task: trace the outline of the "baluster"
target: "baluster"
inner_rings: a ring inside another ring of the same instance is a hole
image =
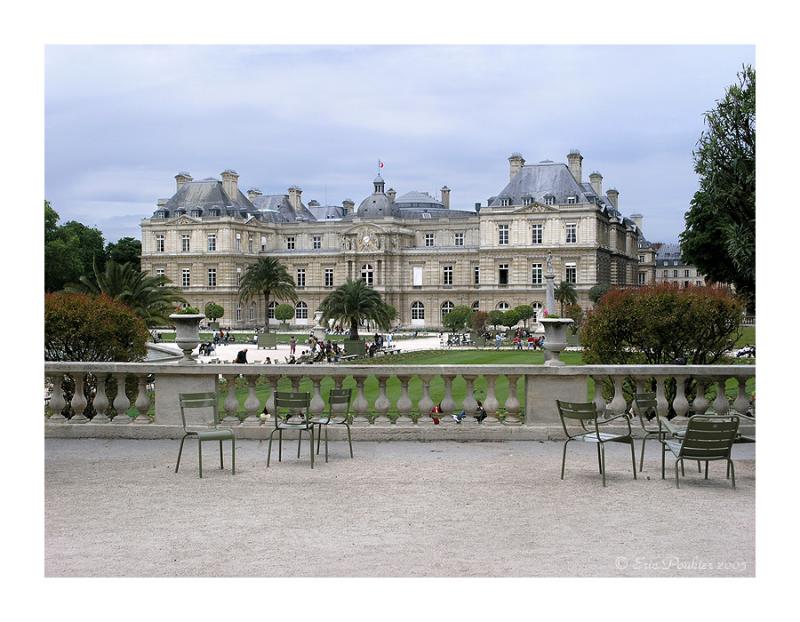
[[[453,377],[451,376],[442,374],[445,389],[445,393],[440,405],[442,412],[443,419],[449,419],[453,413],[455,408],[455,403],[452,396],[452,383]]]
[[[726,415],[730,407],[725,391],[726,377],[719,377],[716,379],[717,385],[717,394],[713,404],[713,409],[717,415]]]
[[[669,408],[669,402],[666,397],[665,389],[665,385],[668,379],[667,377],[655,377],[656,391],[657,411],[659,415],[666,418],[668,416]]]
[[[595,391],[594,403],[599,417],[605,416],[606,412],[606,403],[602,393],[604,378],[599,376],[593,376]]]
[[[463,375],[466,385],[466,393],[462,405],[465,412],[468,416],[468,418],[475,415],[478,405],[474,393],[474,382],[477,376],[471,375]]]
[[[268,384],[272,387],[268,398],[266,404],[267,410],[270,416],[274,417],[277,416],[275,405],[275,396],[278,391],[279,382],[282,376],[275,376],[273,377],[267,377]]]
[[[72,424],[84,424],[88,422],[88,418],[83,414],[88,402],[84,393],[86,385],[85,380],[85,375],[81,372],[74,375],[74,381],[75,387],[73,397],[71,404],[73,411],[73,416],[68,422]]]
[[[102,424],[111,422],[106,414],[109,406],[109,401],[106,394],[106,374],[95,375],[97,388],[93,403],[96,413],[92,420],[92,423]]]
[[[746,387],[747,377],[737,377],[738,387],[738,393],[733,405],[734,410],[740,414],[746,414],[750,406],[750,401],[746,393]]]
[[[520,412],[520,403],[517,395],[518,391],[518,386],[517,386],[520,376],[510,375],[508,377],[508,396],[504,406],[506,413],[504,423],[521,423]]]
[[[382,423],[386,420],[387,413],[390,406],[390,402],[386,394],[386,384],[389,377],[383,376],[378,377],[379,389],[379,394],[375,402],[375,410]]]
[[[398,413],[398,417],[395,423],[400,425],[412,423],[411,422],[410,412],[411,414],[412,403],[408,394],[408,384],[410,380],[410,376],[397,376],[400,383],[401,393],[396,405]]]
[[[369,405],[364,393],[364,385],[366,378],[362,376],[355,377],[357,388],[357,396],[353,404],[353,408],[355,412],[353,423],[355,425],[362,425],[368,422],[368,416]]]
[[[256,394],[256,383],[258,376],[256,375],[248,375],[246,378],[248,385],[248,394],[244,404],[246,415],[245,419],[242,421],[242,425],[249,426],[255,426],[260,424],[259,417],[258,419],[260,404]]]
[[[428,425],[433,423],[430,413],[434,405],[429,393],[432,376],[419,375],[423,388],[423,395],[418,404],[418,410],[419,416],[417,420],[417,425]]]
[[[705,414],[707,411],[710,403],[705,394],[708,384],[708,378],[697,378],[697,389],[696,396],[692,403],[692,409],[695,414]]]
[[[291,378],[291,382],[292,390],[295,393],[299,393],[300,391],[299,387],[301,379],[301,377],[299,376],[295,376]]]
[[[611,377],[614,389],[614,393],[612,401],[608,404],[607,409],[610,413],[613,416],[621,414],[625,412],[627,404],[624,394],[623,386],[624,376],[619,375]]]
[[[226,426],[232,426],[239,425],[240,421],[237,415],[239,404],[235,394],[236,388],[235,386],[237,377],[236,375],[225,375],[227,390],[227,394],[223,404],[225,411],[225,415],[222,423]]]
[[[150,420],[147,415],[150,404],[150,399],[147,393],[146,386],[146,375],[137,375],[138,383],[138,394],[134,404],[139,414],[138,414],[133,423],[142,424],[149,424]]]
[[[677,416],[685,416],[689,409],[689,403],[685,395],[685,388],[686,376],[675,376],[676,386],[676,395],[673,401],[673,408]]]
[[[114,375],[117,386],[117,392],[113,402],[113,406],[116,412],[116,414],[112,421],[113,424],[122,425],[126,425],[131,424],[132,420],[127,414],[130,407],[130,401],[127,396],[126,391],[126,375],[122,373]]]
[[[66,405],[62,387],[62,383],[64,379],[64,374],[58,374],[49,377],[53,387],[52,393],[48,405],[52,416],[48,420],[49,423],[58,424],[66,423],[66,420],[62,413]]]
[[[312,416],[317,417],[321,416],[323,414],[325,405],[321,393],[321,383],[322,379],[318,377],[312,377],[313,393],[309,409]]]
[[[485,424],[483,425],[496,423],[498,422],[497,415],[499,404],[496,395],[495,385],[497,377],[492,375],[485,376],[487,384],[486,398],[484,402],[484,408],[487,414],[487,418],[483,423]]]

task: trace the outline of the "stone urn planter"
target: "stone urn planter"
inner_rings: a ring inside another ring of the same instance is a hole
[[[176,343],[184,353],[184,357],[180,363],[196,363],[196,361],[191,355],[194,348],[198,346],[200,342],[199,331],[199,323],[206,317],[202,314],[176,314],[168,316],[175,326],[176,332]]]
[[[567,345],[567,330],[574,321],[569,318],[543,318],[538,321],[544,327],[545,335],[544,349],[545,351],[545,366],[563,366],[564,362],[559,357],[561,352]]]

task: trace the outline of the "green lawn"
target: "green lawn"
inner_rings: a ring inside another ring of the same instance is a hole
[[[756,345],[755,327],[741,327],[741,334],[739,338],[736,343],[736,348],[740,348],[749,345]]]

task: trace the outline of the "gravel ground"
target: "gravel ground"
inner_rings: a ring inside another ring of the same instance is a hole
[[[529,441],[488,443],[420,442],[356,443],[354,460],[349,459],[346,443],[331,443],[331,461],[309,469],[307,443],[300,461],[295,459],[296,442],[285,447],[284,462],[265,468],[266,442],[237,441],[237,475],[214,468],[214,444],[205,443],[205,478],[197,478],[196,444],[187,444],[180,473],[173,473],[178,442],[164,441],[48,439],[45,448],[45,571],[47,576],[712,576],[755,576],[755,482],[753,445],[735,447],[737,489],[732,490],[721,463],[712,464],[707,482],[690,464],[679,490],[672,479],[661,480],[654,444],[639,480],[633,481],[627,447],[614,445],[607,449],[608,488],[601,487],[594,447],[573,443],[568,452],[566,481],[559,480],[562,443]]]

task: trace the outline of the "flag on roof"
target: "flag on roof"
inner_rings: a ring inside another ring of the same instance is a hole
[[[379,159],[379,167],[381,170],[384,166],[384,163]]]

